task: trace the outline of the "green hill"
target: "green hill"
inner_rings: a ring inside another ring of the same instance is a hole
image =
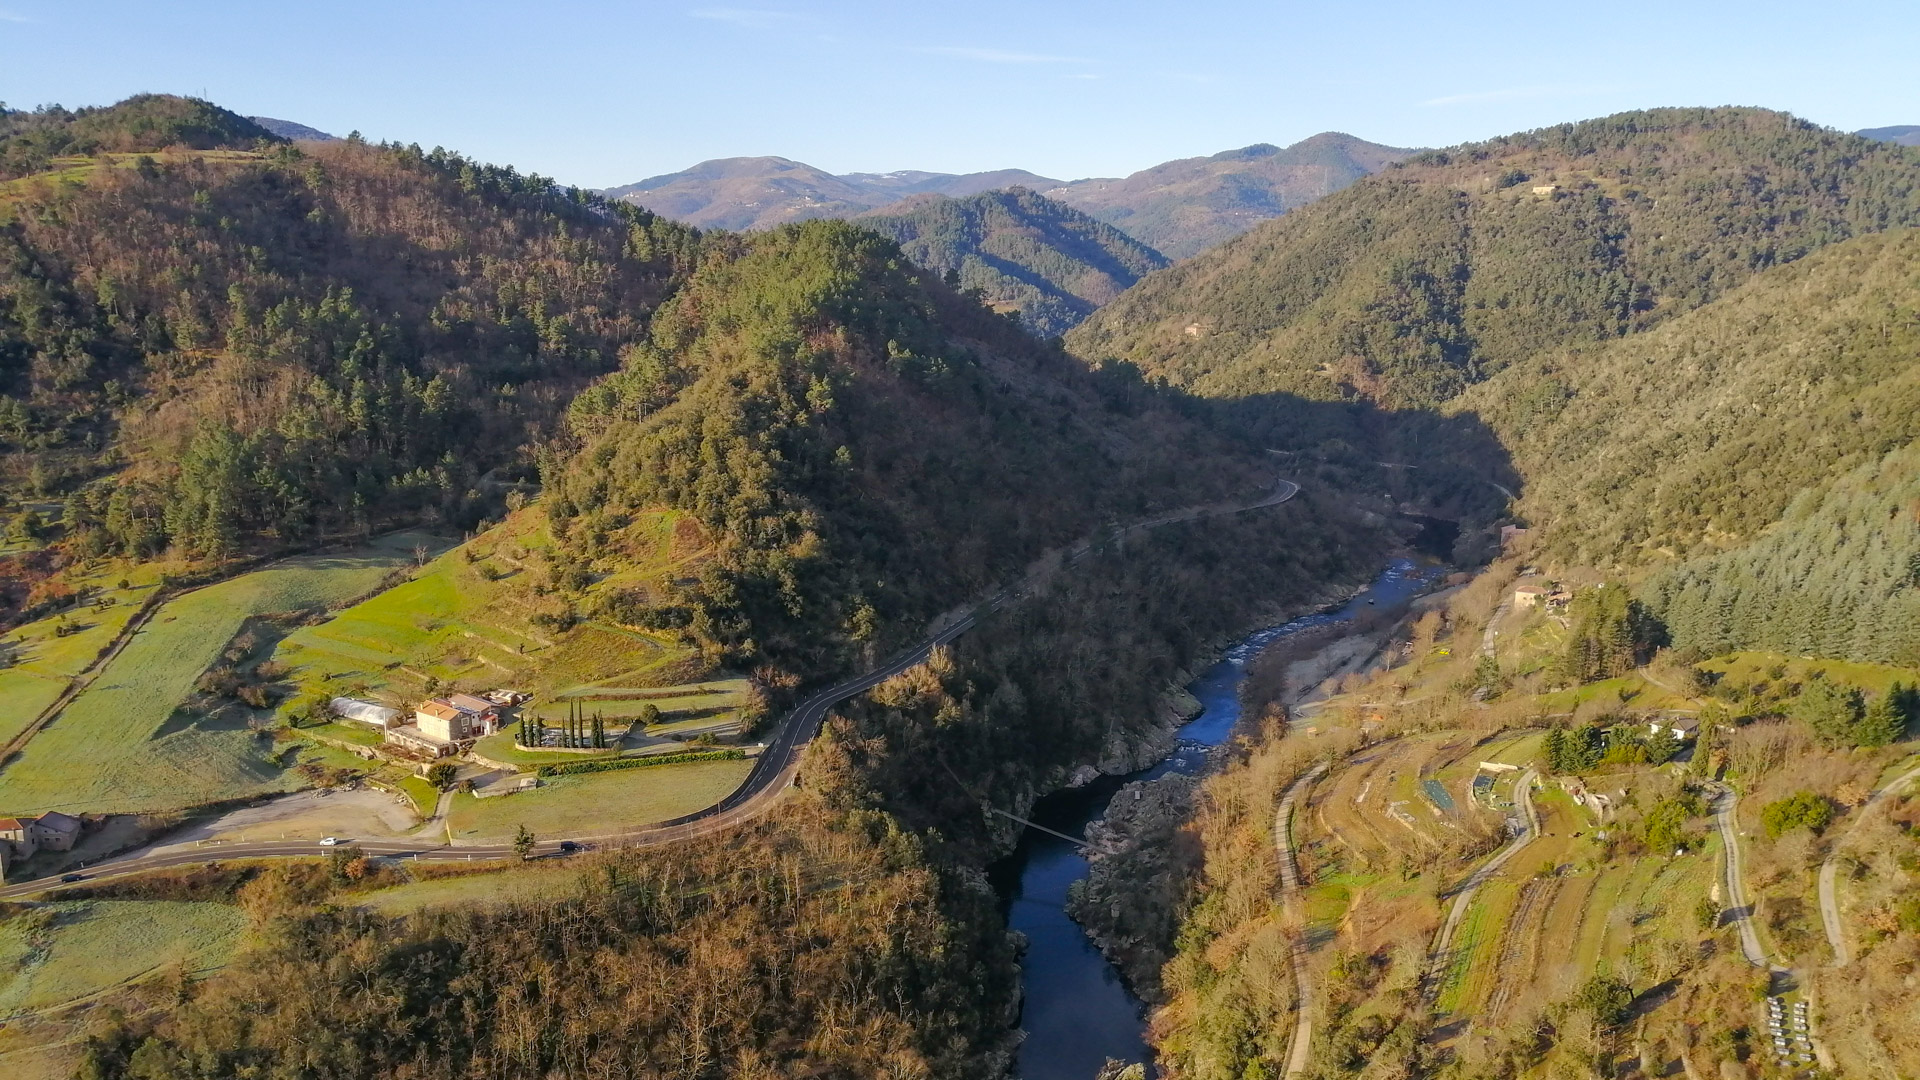
[[[1278,390],[1322,398],[1361,396],[1400,406],[1442,402],[1479,380],[1544,348],[1609,340],[1707,303],[1759,272],[1850,236],[1920,221],[1920,154],[1894,145],[1822,129],[1779,112],[1727,108],[1652,110],[1559,126],[1415,157],[1167,271],[1151,275],[1073,332],[1068,343],[1084,357],[1120,357],[1205,395],[1228,398]]]
[[[748,655],[768,654],[816,671],[873,639],[913,632],[932,615],[1014,573],[1042,550],[1086,535],[1100,524],[1208,499],[1251,495],[1271,480],[1257,464],[1117,372],[1097,373],[906,263],[894,242],[845,222],[815,221],[742,237],[706,265],[654,318],[649,339],[629,352],[624,368],[579,396],[570,416],[578,451],[553,470],[546,504],[558,534],[594,574],[619,566],[625,522],[645,507],[690,511],[717,539],[719,559],[698,584],[637,589],[632,603],[662,609],[701,636]]]
[[[1018,311],[1029,327],[1042,336],[1060,335],[1146,274],[1169,265],[1167,258],[1111,226],[1022,187],[956,199],[926,194],[859,216],[857,223],[893,238],[912,262],[940,274],[957,273],[962,288],[978,289],[996,309]]]
[[[1759,276],[1712,303],[1646,332],[1595,348],[1550,351],[1512,366],[1468,391],[1448,408],[1486,421],[1511,450],[1526,487],[1518,510],[1544,531],[1546,552],[1560,563],[1653,573],[1646,594],[1679,645],[1751,648],[1902,663],[1920,660],[1913,614],[1920,609],[1920,490],[1913,483],[1920,399],[1920,230],[1904,229],[1845,241]]]
[[[216,556],[313,542],[412,520],[469,525],[488,509],[481,476],[497,468],[532,475],[530,440],[546,432],[577,388],[610,369],[697,249],[697,234],[640,211],[557,190],[550,181],[436,152],[346,141],[252,150],[103,151],[0,186],[0,412],[0,502],[66,501],[66,544],[81,558],[116,552],[148,557],[171,544],[191,555]],[[67,130],[101,134],[105,110],[76,112]],[[99,146],[180,146],[179,126],[150,141],[103,141]],[[136,118],[180,99],[132,99]]]
[[[250,149],[261,143],[281,142],[280,137],[254,121],[199,99],[142,93],[111,106],[67,110],[54,105],[33,111],[0,109],[0,181],[26,175],[46,169],[55,157],[117,152],[151,152],[176,147],[191,149]]]
[[[1836,244],[1795,263],[1769,270],[1717,301],[1646,332],[1597,347],[1549,351],[1515,364],[1472,389],[1449,407],[1485,420],[1512,451],[1527,486],[1520,510],[1547,525],[1553,550],[1569,560],[1603,566],[1668,560],[1712,553],[1749,542],[1773,524],[1799,496],[1920,436],[1920,230],[1898,230]]]

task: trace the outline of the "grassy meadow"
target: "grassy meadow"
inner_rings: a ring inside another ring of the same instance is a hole
[[[0,637],[0,654],[8,657],[9,665],[0,669],[0,744],[15,737],[56,700],[71,679],[85,671],[130,621],[157,584],[163,566],[151,564],[112,565],[74,580],[75,589],[97,589],[96,601],[106,601],[105,607],[91,603],[20,626]],[[118,587],[124,579],[128,588]]]
[[[531,791],[481,800],[469,794],[455,795],[448,818],[454,841],[472,843],[511,840],[522,825],[539,837],[554,838],[600,834],[672,818],[710,806],[738,788],[755,764],[751,759],[691,763],[553,778]]]
[[[411,549],[426,537],[402,532],[348,553],[297,557],[183,595],[165,604],[90,685],[0,773],[0,811],[25,814],[57,809],[69,812],[142,812],[168,810],[288,788],[296,782],[282,770],[270,737],[225,713],[214,719],[183,707],[195,693],[195,680],[215,663],[249,618],[267,614],[325,610],[363,595],[412,558]]]
[[[226,904],[164,901],[101,901],[60,902],[17,910],[0,922],[0,1019],[63,1005],[177,965],[192,973],[225,965],[242,936],[247,920],[239,908]]]
[[[672,636],[645,634],[590,620],[563,630],[537,622],[543,616],[560,616],[568,609],[554,594],[549,556],[554,546],[541,511],[531,507],[511,515],[506,522],[434,560],[409,581],[288,636],[273,657],[291,667],[303,691],[373,697],[403,706],[442,686],[468,689],[507,686],[550,699],[562,692],[611,681],[656,688],[685,680],[692,657]],[[679,527],[679,514],[642,515],[627,531],[636,566],[592,585],[590,589],[643,588],[684,572],[705,552]],[[611,701],[599,707],[612,716]]]

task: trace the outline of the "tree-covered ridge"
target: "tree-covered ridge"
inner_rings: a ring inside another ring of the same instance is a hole
[[[1362,395],[1397,404],[1432,404],[1542,349],[1611,339],[1708,302],[1758,272],[1844,238],[1920,221],[1920,156],[1899,146],[1830,131],[1777,112],[1730,108],[1650,110],[1550,128],[1413,158],[1179,266],[1150,276],[1073,332],[1070,345],[1088,358],[1121,357],[1211,397],[1285,391],[1319,397]]]
[[[1022,187],[954,199],[928,194],[860,216],[859,223],[896,240],[909,260],[938,274],[956,273],[960,287],[979,290],[995,308],[1018,310],[1029,327],[1043,337],[1059,336],[1149,272],[1171,265],[1164,256],[1109,225]]]
[[[552,478],[548,507],[576,550],[589,559],[617,559],[618,533],[627,515],[646,506],[692,510],[720,541],[721,558],[698,587],[650,591],[640,602],[684,604],[697,632],[747,657],[765,655],[798,669],[825,670],[1012,574],[1044,549],[1084,535],[1104,522],[1254,490],[1269,479],[1119,373],[1095,373],[909,264],[892,241],[846,223],[818,221],[735,239],[655,315],[649,342],[632,350],[622,371],[580,395],[571,413],[582,446]]]
[[[480,165],[450,153],[345,141],[258,157],[176,158],[94,170],[83,183],[18,188],[0,244],[0,492],[69,498],[78,551],[150,554],[171,542],[191,554],[222,555],[253,544],[296,542],[399,518],[469,514],[478,476],[502,465],[532,469],[528,443],[556,418],[575,389],[608,370],[698,253],[693,231],[511,170]]]
[[[1838,244],[1793,264],[1769,270],[1723,298],[1650,331],[1596,348],[1547,352],[1506,369],[1459,399],[1452,411],[1478,416],[1498,433],[1527,483],[1520,511],[1545,527],[1550,550],[1565,562],[1608,566],[1704,555],[1749,542],[1775,522],[1796,496],[1920,438],[1920,230],[1899,230]]]
[[[280,137],[249,119],[200,99],[158,94],[138,94],[114,105],[70,110],[50,105],[34,111],[0,109],[0,181],[45,170],[55,157],[113,152],[150,152],[176,147],[188,149],[251,149],[260,144],[282,141]]]

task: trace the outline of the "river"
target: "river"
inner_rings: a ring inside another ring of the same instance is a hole
[[[1065,910],[1069,885],[1088,873],[1088,863],[1074,844],[1029,828],[1013,853],[993,867],[993,880],[1005,903],[1009,927],[1025,934],[1030,945],[1023,961],[1024,998],[1021,1025],[1029,1035],[1018,1053],[1017,1074],[1023,1080],[1091,1080],[1109,1057],[1133,1063],[1150,1059],[1144,1035],[1145,1007]],[[1167,759],[1147,770],[1120,777],[1103,777],[1079,789],[1058,792],[1039,801],[1031,812],[1033,822],[1070,835],[1084,835],[1087,824],[1101,816],[1116,791],[1129,781],[1202,770],[1212,749],[1225,741],[1240,718],[1239,687],[1250,659],[1274,640],[1314,627],[1349,620],[1371,606],[1390,608],[1410,600],[1432,577],[1409,560],[1398,560],[1338,611],[1312,614],[1248,635],[1188,686],[1204,709],[1180,730],[1178,747]]]

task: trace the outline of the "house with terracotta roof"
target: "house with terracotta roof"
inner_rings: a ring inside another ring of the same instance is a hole
[[[81,835],[84,823],[78,818],[55,811],[51,811],[34,818],[0,817],[0,843],[14,860],[29,858],[40,850],[63,851],[71,850]]]

